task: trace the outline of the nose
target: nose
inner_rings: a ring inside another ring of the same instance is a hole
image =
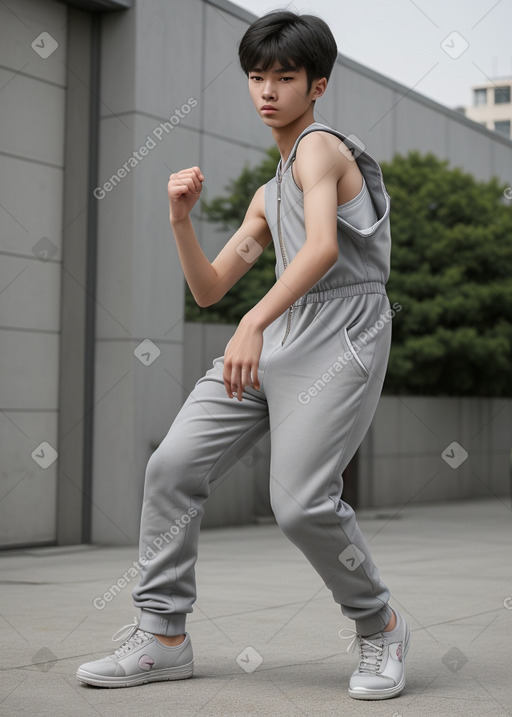
[[[267,79],[264,83],[262,89],[262,99],[268,99],[275,98],[275,90],[274,85],[271,79]]]

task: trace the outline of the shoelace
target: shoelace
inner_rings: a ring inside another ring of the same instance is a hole
[[[380,669],[386,638],[383,636],[371,641],[354,631],[344,628],[337,633],[343,639],[353,638],[347,649],[347,653],[351,652],[355,649],[356,643],[359,647],[359,672],[370,672],[377,673]],[[348,635],[342,635],[342,632],[348,632]]]
[[[151,634],[138,628],[139,623],[137,617],[134,617],[134,623],[129,624],[122,627],[112,637],[112,641],[118,641],[125,638],[125,640],[120,647],[115,650],[115,655],[120,658],[134,647],[141,644],[146,640],[152,638]],[[120,633],[122,634],[118,637],[116,636]]]

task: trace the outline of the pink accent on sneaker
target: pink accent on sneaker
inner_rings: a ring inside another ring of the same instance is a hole
[[[153,659],[148,655],[142,655],[138,662],[139,667],[145,671],[149,671],[153,666],[155,664]]]

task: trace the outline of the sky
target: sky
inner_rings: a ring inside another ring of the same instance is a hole
[[[281,2],[274,0],[231,0],[259,17],[270,10],[286,8],[302,14],[307,13],[318,15],[328,23],[334,35],[340,53],[448,107],[467,106],[473,103],[471,86],[512,75],[512,0],[350,0],[325,0]]]

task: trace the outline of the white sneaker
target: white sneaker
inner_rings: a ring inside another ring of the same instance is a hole
[[[354,637],[346,652],[352,652],[356,643],[359,648],[359,665],[351,677],[348,690],[349,695],[355,699],[376,700],[397,697],[405,687],[405,666],[404,659],[409,648],[410,638],[410,630],[404,618],[394,610],[397,622],[394,629],[386,632],[382,631],[364,637],[350,630],[351,635],[341,635],[344,630],[340,630],[339,634],[341,638]]]
[[[193,676],[194,661],[190,635],[186,632],[184,641],[176,646],[165,646],[152,634],[138,628],[138,621],[135,616],[135,623],[122,627],[111,639],[115,641],[127,637],[121,645],[112,655],[96,661],[82,664],[75,675],[80,682],[101,687],[127,687],[155,681],[185,679]],[[115,637],[123,631],[120,637]]]

